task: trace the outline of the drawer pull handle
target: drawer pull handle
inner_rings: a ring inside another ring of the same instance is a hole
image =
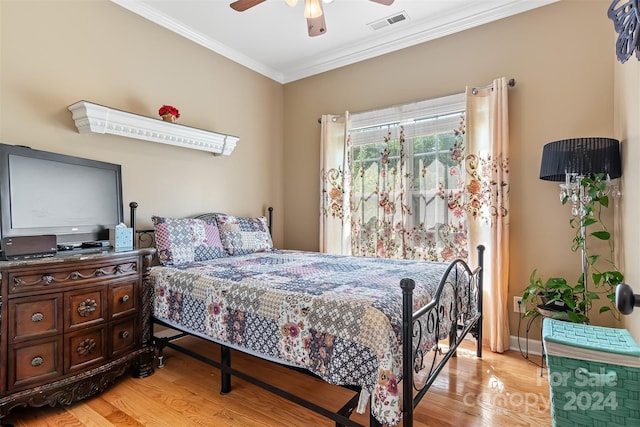
[[[33,314],[31,318],[32,322],[36,323],[41,321],[44,319],[44,315],[40,312],[37,312]]]
[[[34,367],[41,366],[44,361],[42,357],[38,356],[37,356],[32,359],[31,364]]]
[[[78,314],[83,317],[86,317],[90,315],[97,309],[97,305],[96,300],[92,299],[86,299],[80,303],[77,309]]]
[[[124,331],[120,332],[120,337],[123,339],[127,339],[129,335],[129,332],[127,331]]]
[[[128,302],[129,298],[129,295],[124,295],[121,300],[124,303]]]
[[[597,384],[598,387],[609,385],[616,385],[617,381],[617,375],[616,371],[611,370],[604,372],[604,368],[601,373],[590,372],[587,368],[580,367],[574,372],[579,381],[583,381],[588,379],[589,383],[587,384]]]

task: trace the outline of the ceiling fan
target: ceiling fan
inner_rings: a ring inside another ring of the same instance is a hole
[[[304,15],[307,21],[308,32],[309,36],[316,36],[324,34],[326,31],[326,26],[324,16],[322,3],[330,3],[334,0],[304,0]],[[230,4],[231,8],[239,12],[244,11],[267,0],[237,0]],[[369,0],[387,6],[392,4],[395,0]],[[284,0],[291,8],[297,5],[298,0]]]

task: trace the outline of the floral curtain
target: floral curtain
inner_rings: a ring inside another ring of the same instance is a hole
[[[467,125],[465,166],[466,170],[466,208],[469,219],[469,240],[470,248],[482,244],[486,247],[484,259],[484,289],[483,332],[492,351],[501,352],[509,349],[508,294],[509,259],[509,137],[508,114],[508,84],[505,77],[494,80],[491,85],[481,89],[467,88]],[[476,265],[475,252],[471,252],[471,265]]]
[[[365,256],[447,262],[457,258],[468,259],[468,232],[465,199],[464,141],[466,122],[463,110],[445,131],[433,140],[421,139],[421,135],[434,133],[433,129],[426,130],[410,124],[384,126],[376,131],[377,143],[356,147],[352,146],[352,137],[358,138],[347,126],[350,122],[348,113],[343,116],[323,115],[321,121],[321,193],[320,250],[324,252]],[[460,96],[459,109],[464,110],[464,97]]]
[[[330,115],[321,115],[321,172],[320,205],[320,252],[350,255],[350,190],[349,165],[349,146],[347,130],[349,119],[349,113],[345,112],[344,116]]]
[[[388,129],[379,147],[379,162],[365,161],[357,163],[357,159],[352,159],[351,232],[351,250],[354,255],[434,261],[450,261],[456,258],[468,258],[466,217],[462,200],[464,181],[460,168],[463,158],[461,154],[465,123],[463,114],[459,120],[459,128],[448,130],[450,138],[442,138],[430,144],[419,140],[420,133],[408,125]],[[442,154],[423,156],[419,153],[421,144],[426,146],[425,151]],[[441,216],[433,213],[449,208],[450,213]],[[443,218],[426,218],[435,215]],[[443,208],[431,207],[439,204]]]

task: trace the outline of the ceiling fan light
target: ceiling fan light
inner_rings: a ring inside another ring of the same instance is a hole
[[[297,5],[297,1],[299,0],[285,0],[285,2],[288,6],[293,7],[295,7]]]
[[[323,0],[324,3],[327,4],[333,3],[334,0]]]
[[[316,18],[323,15],[322,7],[319,0],[305,0],[305,4],[304,17],[308,19]]]

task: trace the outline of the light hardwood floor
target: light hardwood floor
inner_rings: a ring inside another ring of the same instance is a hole
[[[254,427],[277,426],[296,427],[335,426],[332,421],[280,398],[256,386],[236,378],[232,379],[232,393],[220,395],[219,371],[213,367],[170,349],[165,349],[165,368],[157,369],[154,375],[144,379],[125,378],[103,393],[68,407],[25,409],[11,414],[4,421],[17,427],[30,426],[187,426]],[[539,368],[527,361],[516,351],[498,355],[485,349],[482,360],[476,358],[471,345],[460,350],[458,358],[453,358],[417,408],[414,417],[416,427],[435,426],[550,426],[549,389],[546,372],[541,378]],[[340,407],[353,394],[343,389],[269,363],[234,352],[232,356],[233,365],[238,369],[252,372],[290,391],[306,396],[314,396],[312,400],[331,409]],[[218,358],[217,346],[195,338],[183,338],[183,343],[213,358]],[[355,413],[352,418],[366,425],[369,417]]]

